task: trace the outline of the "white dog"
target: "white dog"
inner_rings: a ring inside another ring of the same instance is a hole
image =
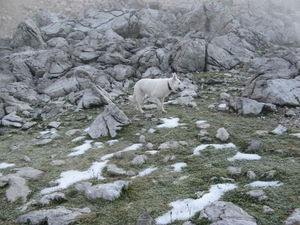
[[[177,77],[177,73],[173,73],[171,78],[151,79],[142,79],[137,82],[134,87],[134,94],[130,96],[129,95],[129,100],[134,103],[135,103],[137,109],[142,113],[145,113],[142,109],[142,105],[144,98],[146,94],[150,97],[151,97],[156,101],[158,110],[164,112],[162,113],[166,113],[166,112],[163,105],[164,101],[164,98],[170,94],[172,92],[181,92],[185,87]]]

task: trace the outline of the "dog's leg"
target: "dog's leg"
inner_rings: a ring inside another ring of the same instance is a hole
[[[144,110],[143,112],[142,106],[144,98],[144,94],[142,93],[138,93],[140,94],[136,95],[136,105],[138,110],[142,113],[144,113]]]
[[[155,98],[157,104],[157,108],[159,112],[160,111],[163,113],[167,113],[167,112],[164,108],[164,104],[163,106],[164,101],[164,97],[160,97],[162,98]]]
[[[163,97],[161,98],[160,99],[161,105],[161,109],[163,113],[167,113],[167,112],[164,108],[164,97]]]

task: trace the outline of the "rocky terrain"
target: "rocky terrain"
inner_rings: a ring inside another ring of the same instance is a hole
[[[189,122],[187,130],[197,115],[206,116],[197,112],[199,106],[206,108],[201,111],[210,110],[230,114],[222,117],[253,116],[274,126],[272,134],[281,135],[287,132],[288,128],[293,130],[292,136],[298,138],[300,108],[300,50],[299,46],[300,40],[300,14],[295,8],[300,4],[293,1],[237,1],[179,1],[173,2],[113,1],[87,1],[79,7],[76,1],[60,1],[56,4],[41,2],[34,4],[26,2],[2,2],[1,29],[5,30],[0,41],[0,121],[2,141],[12,152],[20,147],[6,140],[18,139],[21,131],[31,136],[33,131],[41,131],[34,144],[44,150],[50,147],[60,146],[60,141],[53,143],[59,129],[63,130],[69,139],[77,132],[84,142],[79,150],[91,148],[91,143],[95,142],[94,149],[101,148],[96,143],[104,138],[115,138],[124,128],[128,129],[123,135],[132,137],[139,125],[147,127],[160,121],[150,113],[141,118],[126,99],[135,81],[141,78],[169,77],[175,71],[188,88],[169,103],[182,108],[168,116],[175,117],[182,116]],[[43,193],[41,184],[32,191],[27,185],[28,181],[46,179],[40,165],[39,169],[31,167],[18,168],[16,174],[5,171],[0,178],[2,190],[7,202],[13,203],[20,200],[34,209],[28,201],[30,192],[35,206],[38,193],[47,194],[39,205],[48,205],[49,197],[65,203],[65,193]],[[76,191],[85,193],[87,199],[104,199],[112,201],[120,197],[122,191],[130,190],[132,183],[125,179],[112,179],[112,182],[97,185],[81,183],[76,187]],[[87,171],[87,176],[83,180],[95,179],[104,180],[102,173],[104,168],[111,177],[127,176],[133,179],[140,176],[130,169],[124,170],[113,164],[108,164],[111,154],[108,142],[100,162],[95,163]],[[66,225],[79,216],[91,213],[91,208],[67,208],[63,206],[56,209],[47,208],[50,215],[61,213]],[[8,224],[15,219],[20,223],[30,220],[32,224],[41,224],[46,218],[34,215],[28,219],[29,215],[12,219],[4,216],[2,220]],[[289,224],[297,224],[298,207],[293,205],[290,214],[282,216],[280,221]],[[205,136],[210,124],[197,125],[200,130],[201,141],[211,143],[214,139]],[[15,165],[15,161],[7,165],[4,161],[13,161],[15,154],[6,152],[1,159],[4,169]],[[227,130],[219,128],[216,139],[222,143],[227,141],[230,136]],[[48,187],[61,190],[61,182],[57,170],[51,178],[57,180]],[[235,215],[252,224],[257,224],[256,219],[248,215]],[[153,150],[141,134],[138,146]],[[48,224],[59,224],[62,218],[48,215]],[[252,154],[260,148],[260,142],[253,142],[248,148]],[[217,202],[215,207],[229,207],[239,211],[232,203]],[[167,145],[167,149],[185,148],[192,143],[175,142],[181,147]],[[214,216],[209,216],[211,209],[207,208],[199,218],[213,220]],[[147,157],[141,155],[135,160],[136,166],[143,165]],[[235,167],[228,170],[232,177],[242,173]],[[10,16],[13,10],[24,12],[19,18]],[[123,151],[115,151],[114,157],[118,158],[118,154],[129,151],[125,147]],[[22,161],[30,164],[31,159],[24,155]],[[89,124],[88,129],[83,130],[82,120]],[[269,179],[275,177],[271,169],[264,172],[270,174]],[[251,180],[255,178],[249,169],[247,177]],[[22,146],[32,150],[23,139]],[[63,119],[68,130],[60,127]],[[16,29],[12,29],[14,24],[20,21]],[[59,152],[51,154],[54,160]],[[232,224],[230,220],[224,219],[227,224]],[[188,115],[186,109],[194,110]],[[160,150],[164,147],[154,143]],[[147,110],[152,109],[153,105],[149,104]],[[70,185],[78,183],[70,180]],[[225,187],[220,197],[227,191]],[[169,223],[173,223],[174,214]],[[74,170],[71,166],[65,169]],[[46,213],[32,210],[36,213]]]

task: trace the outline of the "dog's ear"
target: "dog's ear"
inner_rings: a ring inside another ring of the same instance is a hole
[[[173,77],[173,80],[176,80],[177,78],[177,74],[176,73],[172,73]]]

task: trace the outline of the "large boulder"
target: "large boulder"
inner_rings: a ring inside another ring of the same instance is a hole
[[[16,82],[17,80],[13,73],[9,70],[5,69],[2,71],[0,71],[0,86],[1,88],[6,86],[7,84]]]
[[[136,71],[136,76],[141,77],[144,72],[149,68],[153,67],[157,67],[158,68],[164,72],[166,72],[170,70],[169,63],[170,57],[170,53],[167,52],[166,49],[154,47],[152,46],[148,46],[148,47],[138,50],[135,55],[132,56],[131,61],[133,67]]]
[[[13,48],[17,48],[25,46],[30,46],[34,48],[38,48],[47,46],[46,45],[42,37],[40,30],[35,23],[31,18],[27,18],[22,22],[20,23],[11,41],[10,46]]]
[[[219,1],[206,1],[202,4],[195,5],[190,12],[185,14],[180,25],[180,30],[187,33],[191,30],[198,30],[204,32],[207,40],[209,41],[216,37],[226,35],[226,34],[235,30],[241,26],[239,22],[235,19],[235,15],[231,11],[226,2],[218,0]]]
[[[62,37],[64,38],[72,31],[74,26],[75,26],[75,22],[71,21],[73,20],[66,19],[63,19],[56,21],[40,28],[43,38],[43,39],[47,41],[51,39],[52,38],[58,37]]]
[[[88,131],[88,133],[91,137],[92,138],[98,138],[104,136],[116,137],[117,133],[116,131],[121,129],[123,127],[122,126],[130,124],[132,122],[127,117],[115,104],[111,102],[106,106],[105,107],[104,111],[99,115],[98,115],[91,125]]]
[[[298,1],[288,0],[283,5],[281,1],[273,1],[263,0],[261,1],[249,1],[250,4],[243,4],[246,3],[242,1],[240,2],[232,1],[229,5],[233,12],[235,17],[243,26],[262,34],[268,37],[271,42],[276,44],[285,45],[293,43],[299,43],[300,39],[299,30],[299,23],[294,22],[300,20],[300,15],[296,11],[292,10],[300,7],[300,6]]]
[[[252,77],[246,86],[244,90],[242,95],[257,101],[266,103],[270,103],[283,106],[299,106],[300,102],[299,95],[300,97],[300,78],[298,75],[298,71],[294,70],[295,71],[287,70],[281,70],[277,71],[271,72],[264,74],[260,74]]]
[[[250,59],[254,57],[255,47],[250,44],[233,33],[228,33],[228,34],[214,38],[207,46],[207,69],[210,70],[213,68],[219,68],[229,70],[242,63],[249,63]]]
[[[117,10],[112,13],[104,11],[101,11],[95,8],[91,8],[87,10],[86,9],[84,17],[80,22],[82,26],[94,29],[96,28],[103,31],[110,29],[114,30],[117,34],[125,38],[136,38],[139,33],[139,21],[135,14],[137,13],[133,10],[132,11],[126,10]]]
[[[4,93],[0,93],[0,103],[5,103],[4,107],[6,112],[19,111],[17,112],[29,111],[33,112],[34,111],[32,107],[27,103],[25,103],[9,95]]]
[[[138,38],[148,37],[148,38],[153,36],[165,38],[163,37],[169,37],[170,35],[169,31],[172,26],[174,26],[176,21],[176,17],[174,14],[167,11],[158,10],[149,8],[144,8],[146,9],[141,9],[137,15],[139,19],[140,27],[139,31]]]
[[[206,68],[206,42],[203,38],[202,33],[191,32],[187,35],[180,41],[175,45],[172,51],[172,63],[171,65],[174,70],[181,73],[196,72],[204,71]]]

